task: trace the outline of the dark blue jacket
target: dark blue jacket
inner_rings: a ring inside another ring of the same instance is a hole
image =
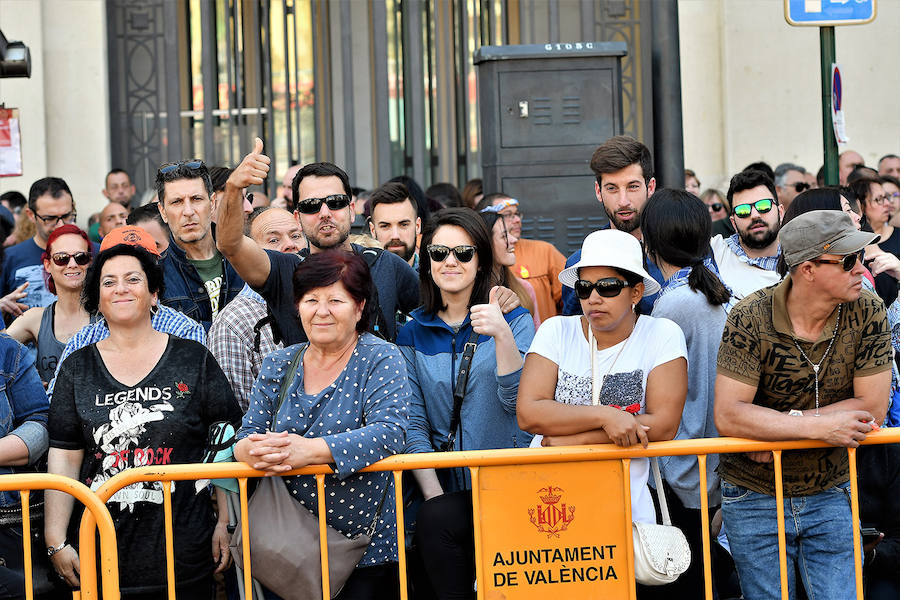
[[[164,292],[161,299],[162,303],[179,311],[203,325],[207,333],[212,323],[212,309],[209,297],[203,281],[196,269],[188,260],[185,253],[170,235],[170,244],[160,263],[163,269],[164,279]],[[224,273],[219,302],[219,311],[241,292],[245,284],[229,262],[223,258]]]

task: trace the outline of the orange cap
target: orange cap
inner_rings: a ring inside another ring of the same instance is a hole
[[[128,225],[113,229],[107,235],[103,237],[100,248],[101,252],[120,244],[126,244],[143,248],[155,256],[159,256],[155,240],[147,231],[142,228],[137,226]]]

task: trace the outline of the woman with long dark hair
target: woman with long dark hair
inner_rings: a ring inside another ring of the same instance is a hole
[[[499,289],[492,282],[491,270],[494,263],[490,233],[480,216],[469,208],[449,208],[436,213],[426,225],[422,235],[419,272],[423,306],[410,313],[411,319],[398,334],[397,344],[405,357],[412,393],[406,453],[424,453],[439,450],[467,450],[527,447],[532,437],[518,428],[516,421],[516,398],[524,355],[535,333],[531,316],[522,306],[503,315],[497,299]],[[466,469],[453,469],[439,476],[434,469],[415,471],[415,477],[426,500],[419,511],[416,536],[426,572],[439,599],[474,598],[474,550],[472,534],[471,480]],[[468,380],[460,382],[460,364],[469,361]],[[455,403],[454,394],[463,400]]]
[[[675,439],[713,438],[718,436],[715,424],[713,407],[716,372],[716,356],[733,296],[717,275],[710,245],[711,217],[706,204],[684,190],[662,189],[655,192],[644,207],[641,218],[641,229],[647,255],[660,269],[665,279],[651,315],[676,322],[684,333],[689,363],[687,397]],[[702,518],[698,460],[693,456],[659,458],[665,489],[656,492],[666,494],[671,519],[687,536],[694,558],[688,570],[673,583],[659,590],[668,597],[703,597],[703,582],[701,522]],[[722,503],[717,472],[718,455],[709,455],[707,462],[707,494],[711,516]]]

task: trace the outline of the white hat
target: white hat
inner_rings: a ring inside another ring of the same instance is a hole
[[[593,267],[597,266],[612,267],[642,276],[645,288],[642,296],[650,296],[659,292],[661,286],[646,271],[643,266],[643,254],[640,242],[633,236],[627,233],[613,229],[608,229],[593,232],[586,237],[582,246],[580,261],[560,272],[558,279],[564,285],[573,289],[578,277],[578,270],[583,267]]]

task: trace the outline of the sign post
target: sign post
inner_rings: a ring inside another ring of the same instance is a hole
[[[815,26],[820,28],[820,57],[823,129],[825,180],[826,185],[837,185],[839,181],[838,162],[838,149],[835,134],[833,107],[833,67],[836,62],[834,26],[866,24],[874,20],[877,13],[876,0],[784,0],[785,19],[791,26]]]

